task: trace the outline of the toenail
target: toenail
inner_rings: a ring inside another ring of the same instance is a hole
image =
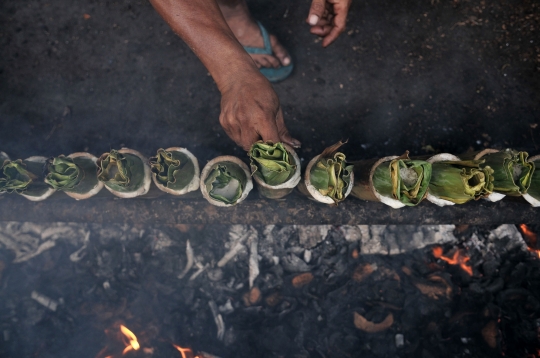
[[[286,66],[290,64],[290,58],[286,57],[285,59],[284,57],[283,64]]]
[[[313,26],[316,25],[319,20],[319,17],[318,16],[313,14],[309,18],[309,24]]]

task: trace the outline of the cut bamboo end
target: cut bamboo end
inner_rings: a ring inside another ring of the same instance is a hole
[[[396,199],[384,196],[380,194],[375,188],[373,184],[373,176],[377,167],[383,163],[391,161],[395,159],[400,158],[400,156],[387,156],[389,157],[384,157],[376,161],[375,162],[370,169],[367,184],[368,187],[371,192],[373,198],[375,198],[370,200],[378,201],[395,209],[401,208],[406,205],[400,201]]]
[[[426,161],[431,164],[438,162],[445,161],[460,161],[461,159],[454,155],[447,153],[441,153],[428,158]],[[430,202],[435,204],[441,207],[446,206],[455,205],[455,203],[445,199],[440,198],[431,194],[428,188],[426,199]]]
[[[483,150],[479,152],[474,155],[474,160],[479,160],[486,155],[496,153],[500,150],[488,148]],[[504,194],[498,193],[493,192],[488,196],[483,199],[490,201],[491,202],[496,202],[502,200],[505,196]]]
[[[31,201],[41,201],[46,199],[52,195],[56,190],[53,188],[49,187],[42,195],[38,196],[33,196],[22,193],[20,195]],[[33,156],[26,159],[25,160],[25,161],[37,163],[45,165],[47,158],[42,156]]]
[[[200,189],[203,196],[207,201],[216,206],[223,207],[230,207],[238,204],[242,202],[247,197],[249,193],[253,188],[253,183],[251,178],[251,174],[248,167],[242,160],[237,157],[231,156],[219,156],[208,162],[203,169],[200,176]],[[228,204],[212,198],[209,194],[206,188],[205,182],[204,182],[213,166],[220,162],[231,162],[238,165],[242,169],[246,176],[246,182],[245,187],[239,199],[233,204]]]
[[[336,204],[333,199],[320,193],[317,188],[316,188],[311,184],[310,175],[312,167],[316,164],[319,159],[321,155],[317,155],[309,162],[306,168],[304,176],[304,181],[305,187],[315,201],[323,203],[332,205]],[[344,199],[350,194],[354,185],[354,174],[355,173],[351,172],[350,179],[350,183],[346,192],[344,195]]]
[[[157,188],[166,193],[178,196],[186,194],[190,192],[195,191],[199,189],[200,181],[200,169],[199,164],[197,159],[190,151],[185,148],[179,147],[171,147],[164,150],[170,152],[172,151],[181,153],[187,156],[192,162],[194,166],[194,175],[192,179],[189,184],[184,187],[183,189],[177,190],[169,188],[162,184],[158,182],[156,173],[151,173],[152,179]]]
[[[127,148],[123,148],[117,151],[122,154],[131,154],[136,156],[140,158],[143,164],[144,171],[143,182],[141,186],[137,190],[130,192],[120,192],[110,188],[106,185],[103,186],[114,195],[121,198],[132,198],[146,194],[149,191],[151,183],[151,174],[150,167],[148,163],[148,159],[139,152],[135,150]]]
[[[540,200],[537,199],[533,197],[529,194],[525,194],[521,196],[534,207],[540,207]],[[540,161],[540,155],[536,155],[536,156],[531,157],[527,160],[530,162]],[[540,170],[540,168],[536,168],[535,170]]]
[[[64,191],[65,194],[77,200],[81,200],[89,198],[97,194],[102,190],[104,186],[103,182],[97,180],[97,184],[91,190],[86,193],[76,193],[72,192]],[[68,158],[83,158],[92,160],[95,164],[97,161],[97,157],[89,153],[83,152],[71,153],[73,154],[68,155]],[[97,179],[97,166],[95,175]]]
[[[273,186],[268,184],[262,179],[257,175],[252,175],[253,180],[257,183],[257,187],[260,194],[267,198],[272,199],[279,199],[284,197],[290,193],[297,186],[301,179],[301,163],[299,158],[297,154],[292,147],[286,144],[287,143],[282,143],[288,153],[292,156],[296,166],[295,172],[293,174],[287,181],[281,184]]]

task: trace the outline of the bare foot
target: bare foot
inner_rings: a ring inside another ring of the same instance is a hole
[[[244,46],[264,48],[264,41],[258,25],[251,15],[247,6],[245,0],[217,0],[224,17],[239,42]],[[250,54],[258,67],[269,67],[277,68],[281,66],[286,66],[291,63],[290,56],[274,35],[269,35],[270,39],[273,55],[254,54]]]

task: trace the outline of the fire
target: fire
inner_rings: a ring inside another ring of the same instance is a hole
[[[122,354],[124,355],[128,352],[132,350],[136,350],[135,351],[140,349],[140,345],[138,342],[137,338],[134,333],[130,331],[126,326],[120,325],[120,329],[121,331],[124,335],[124,343],[126,346]]]
[[[473,275],[473,271],[471,266],[465,264],[471,259],[469,257],[461,253],[459,250],[455,252],[452,258],[450,258],[443,256],[443,251],[442,247],[433,247],[433,253],[434,257],[443,260],[452,265],[458,265],[466,272],[471,276]]]
[[[193,353],[193,351],[189,348],[184,348],[174,344],[173,345],[180,353],[182,357],[183,358],[199,358],[198,356],[194,356]]]
[[[535,254],[540,260],[540,250],[536,249],[537,245],[537,235],[531,230],[530,230],[526,224],[520,224],[519,227],[521,231],[525,237],[528,247],[528,250]]]

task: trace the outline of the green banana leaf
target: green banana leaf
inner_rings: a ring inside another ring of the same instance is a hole
[[[401,157],[387,163],[383,163],[376,168],[373,177],[373,184],[378,193],[387,197],[393,198],[408,206],[414,206],[422,201],[428,189],[432,171],[431,163],[419,160],[401,159]]]
[[[130,192],[135,191],[143,184],[144,178],[144,163],[138,156],[128,153],[122,154],[115,150],[111,150],[110,153],[105,153],[97,160],[98,172],[98,180],[102,181],[107,187],[119,192]]]
[[[488,166],[481,168],[480,164],[484,164],[484,160],[469,160],[467,161],[447,161],[437,162],[432,164],[432,174],[429,189],[430,194],[457,204],[462,204],[472,200],[477,200],[487,196],[493,192],[493,170]]]
[[[48,169],[48,173],[45,179],[46,183],[47,183],[57,190],[67,190],[72,189],[79,184],[84,177],[84,172],[75,164],[71,158],[61,156],[49,159],[47,165]]]
[[[519,196],[527,193],[535,170],[535,166],[532,162],[527,162],[528,153],[524,152],[519,152],[511,149],[507,149],[502,151],[483,156],[482,159],[485,159],[485,163],[480,166],[483,168],[489,166],[494,170],[493,177],[494,191],[509,196]]]
[[[540,170],[535,170],[531,176],[531,180],[530,185],[528,190],[528,194],[532,196],[534,198],[538,200],[540,200]],[[533,164],[538,165],[540,165],[540,160],[536,160]]]
[[[235,204],[241,196],[245,187],[247,180],[245,173],[242,168],[235,163],[226,161],[217,163],[211,168],[208,176],[205,180],[206,189],[210,197],[227,204]]]
[[[176,151],[166,151],[163,149],[158,149],[156,157],[150,158],[150,164],[152,172],[159,183],[168,188],[175,190],[180,190],[186,187],[192,180],[195,174],[195,168],[193,163],[189,157],[183,153]]]
[[[4,192],[11,193],[15,192],[19,194],[24,193],[32,182],[38,177],[26,169],[26,166],[21,159],[13,161],[9,160],[5,160],[2,165],[2,169],[0,173],[0,192]]]
[[[47,163],[48,173],[45,178],[45,182],[57,190],[68,192],[83,194],[88,192],[95,188],[98,182],[97,173],[97,167],[95,163],[92,159],[85,157],[77,157],[73,158],[62,156],[49,159]]]
[[[273,144],[270,142],[265,143],[261,141],[253,144],[249,152],[252,174],[258,176],[268,185],[276,186],[285,183],[294,173],[296,169],[296,166],[292,157],[287,151],[282,143]]]
[[[332,198],[336,204],[345,199],[345,195],[351,183],[351,174],[353,170],[353,165],[347,165],[345,154],[336,151],[345,143],[341,141],[324,150],[316,164],[312,166],[310,173],[310,180],[312,185],[323,195]]]

